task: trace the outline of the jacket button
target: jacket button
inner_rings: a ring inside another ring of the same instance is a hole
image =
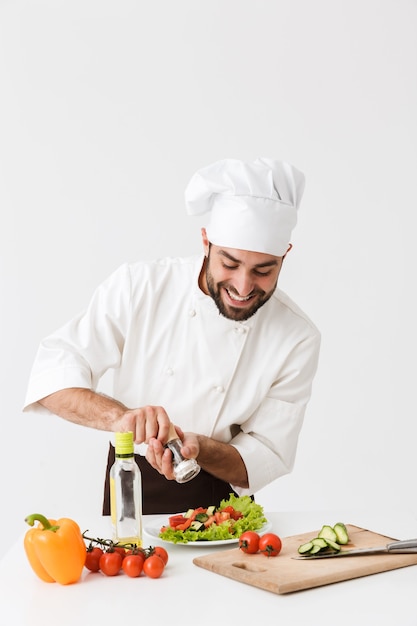
[[[224,387],[222,386],[216,386],[215,389],[216,392],[219,393],[223,393],[224,391]]]
[[[193,309],[192,308],[189,312],[189,316],[192,317],[196,316],[196,311]]]
[[[171,368],[167,368],[166,373],[168,376],[172,376],[174,374],[174,370]]]

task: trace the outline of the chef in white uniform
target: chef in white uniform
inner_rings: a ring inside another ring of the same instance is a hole
[[[304,175],[287,163],[263,158],[249,163],[226,158],[198,171],[189,182],[184,196],[189,215],[207,214],[207,225],[202,230],[203,255],[189,258],[169,258],[123,265],[98,287],[85,311],[41,342],[30,376],[24,410],[50,412],[81,425],[108,431],[133,430],[135,438],[136,456],[142,472],[144,514],[180,511],[204,504],[216,504],[230,493],[255,495],[259,489],[292,470],[300,431],[318,363],[320,334],[315,325],[277,285],[278,277],[291,244],[290,239],[304,187]],[[174,481],[171,452],[164,446],[172,422],[183,441],[183,456],[197,459],[203,471],[193,480],[183,485]],[[96,391],[100,380],[109,369],[114,371],[114,390],[111,398]],[[102,513],[109,513],[108,484],[106,480]],[[114,460],[114,448],[109,442],[108,470]]]

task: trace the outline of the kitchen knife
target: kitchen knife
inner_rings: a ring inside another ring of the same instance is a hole
[[[335,552],[329,552],[317,553],[312,555],[306,554],[291,558],[302,560],[311,560],[327,558],[334,558],[352,556],[362,556],[378,554],[398,554],[417,553],[417,538],[415,539],[396,541],[389,543],[384,546],[346,550],[342,550]]]

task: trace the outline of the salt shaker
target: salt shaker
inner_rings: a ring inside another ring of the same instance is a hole
[[[177,433],[173,424],[171,423],[167,442],[164,446],[170,449],[173,455],[173,462],[175,479],[179,483],[184,483],[189,481],[199,474],[201,468],[195,459],[185,459],[181,453],[182,442]]]

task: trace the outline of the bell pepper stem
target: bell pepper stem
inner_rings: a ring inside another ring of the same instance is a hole
[[[46,517],[41,514],[36,513],[29,515],[24,519],[26,523],[31,526],[34,526],[35,521],[39,521],[42,525],[44,530],[48,530],[54,532],[55,532],[59,529],[59,525],[52,525]]]

